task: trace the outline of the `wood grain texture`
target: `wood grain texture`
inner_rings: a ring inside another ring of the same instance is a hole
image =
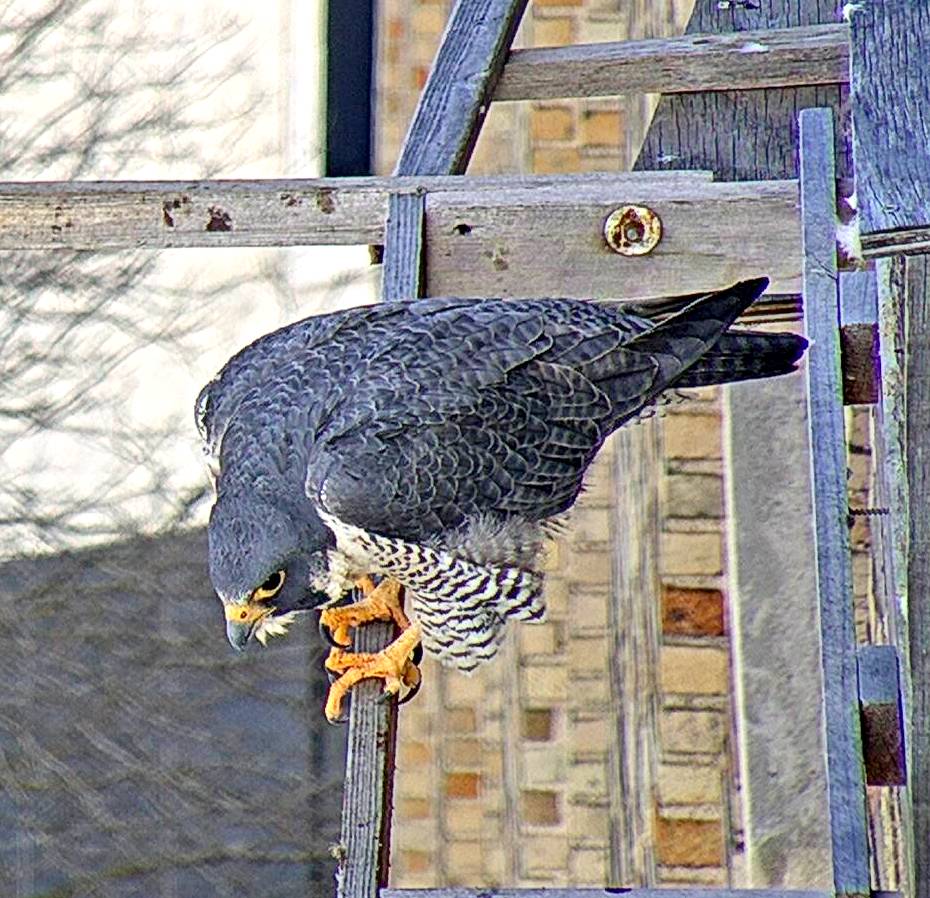
[[[427,196],[427,295],[532,297],[537,296],[612,297],[634,299],[720,288],[754,275],[769,275],[772,293],[799,294],[801,268],[797,182],[713,183],[688,181],[664,185],[654,182],[648,190],[579,185],[573,192],[533,191],[511,188],[480,196],[463,193],[432,193]],[[663,239],[651,254],[638,257],[620,256],[607,247],[601,228],[610,211],[629,202],[647,206],[657,212],[663,223]]]
[[[869,256],[930,248],[930,116],[927,111],[930,100],[930,67],[928,63],[928,37],[930,33],[930,4],[911,0],[862,0],[850,5],[851,55],[850,93],[853,129],[853,142],[863,255]]]
[[[656,675],[660,645],[658,557],[658,497],[656,487],[661,469],[657,418],[651,418],[632,428],[621,428],[613,438],[614,496],[611,513],[612,592],[618,599],[609,603],[609,626],[612,663],[610,667],[612,703],[611,744],[604,747],[618,788],[610,789],[611,882],[638,882],[654,886],[658,880],[654,830],[658,758],[653,749],[659,716],[659,690]]]
[[[868,896],[870,889],[867,822],[861,734],[859,725],[856,650],[846,484],[846,446],[842,400],[835,232],[835,192],[833,120],[830,110],[804,110],[800,122],[802,238],[804,257],[804,327],[811,344],[808,350],[808,393],[817,584],[821,627],[828,780],[834,885],[838,895]]]
[[[744,180],[796,177],[798,169],[797,146],[799,111],[811,107],[831,107],[839,114],[845,89],[835,84],[812,87],[771,88],[755,91],[723,91],[662,96],[637,164],[637,169],[690,168],[710,169],[722,179]],[[776,3],[722,4],[712,0],[697,0],[686,30],[687,34],[719,34],[832,24],[838,19],[835,0],[784,0]],[[842,129],[838,129],[836,148],[840,176],[847,177],[850,168]]]
[[[767,87],[841,83],[849,80],[848,28],[843,24],[829,24],[804,27],[724,34],[690,34],[674,38],[585,44],[553,48],[518,49],[511,52],[494,94],[494,100],[515,100],[607,96],[634,93],[676,93],[760,88]]]
[[[900,685],[898,652],[893,645],[864,645],[857,648],[858,684],[866,778],[868,785],[903,785],[907,783],[902,697]]]
[[[380,681],[362,681],[353,689],[350,708],[341,838],[341,855],[337,870],[337,898],[376,898],[379,888],[388,883],[397,725],[397,699],[384,700]],[[424,205],[423,194],[391,194],[389,201],[382,280],[382,301],[400,301],[420,296],[422,287],[422,248]],[[378,652],[398,635],[392,623],[373,623],[360,628],[355,633],[353,647],[355,652]]]
[[[458,0],[452,11],[427,83],[421,95],[397,163],[396,172],[406,174],[464,173],[488,109],[495,86],[528,0]]]
[[[910,509],[907,550],[907,610],[910,676],[909,734],[911,747],[909,762],[914,861],[913,895],[930,895],[930,517],[926,511],[930,506],[930,256],[913,256],[906,260],[904,306],[906,318],[905,427],[907,482]]]
[[[390,194],[443,190],[493,194],[502,188],[516,185],[533,190],[562,190],[569,194],[579,186],[615,185],[618,191],[633,188],[711,180],[708,172],[628,173],[570,176],[454,177],[384,177],[329,179],[169,182],[165,181],[0,183],[0,249],[99,249],[360,244],[383,243]]]
[[[627,887],[595,888],[482,888],[447,887],[431,889],[383,889],[380,898],[617,898],[620,894],[628,898],[833,898],[833,893],[820,890],[702,888],[631,888]]]

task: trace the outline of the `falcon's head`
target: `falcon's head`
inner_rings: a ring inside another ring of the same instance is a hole
[[[247,499],[234,493],[226,493],[219,496],[211,514],[208,532],[210,578],[224,606],[227,636],[234,649],[243,650],[252,635],[264,645],[268,637],[284,634],[299,612],[312,609],[329,598],[309,585],[328,567],[328,550],[334,541],[331,533],[314,514],[308,518],[305,508],[300,513],[279,507],[260,495],[252,494]]]

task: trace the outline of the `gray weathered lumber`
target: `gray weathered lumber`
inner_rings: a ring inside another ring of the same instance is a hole
[[[579,184],[573,191],[527,191],[516,187],[479,195],[435,192],[427,195],[427,266],[429,295],[489,296],[595,296],[635,298],[683,293],[722,287],[752,275],[769,275],[772,293],[799,294],[801,265],[796,181],[736,182],[699,182],[657,183],[648,191]],[[614,208],[631,203],[648,206],[657,212],[663,223],[663,238],[651,254],[636,257],[620,256],[609,249],[601,233],[603,221]]]
[[[818,890],[762,889],[694,888],[564,888],[481,888],[448,887],[431,889],[383,889],[380,898],[616,898],[620,895],[630,898],[833,898],[833,892]]]
[[[797,123],[799,110],[810,107],[832,107],[838,114],[842,100],[840,85],[820,85],[811,87],[782,87],[751,91],[723,91],[665,95],[660,102],[636,166],[640,169],[696,168],[713,170],[718,177],[732,179],[794,178],[797,174]],[[737,33],[811,26],[837,22],[837,4],[832,0],[782,0],[778,2],[724,3],[702,0],[696,4],[686,29],[687,34]],[[837,133],[838,168],[842,177],[849,175],[841,128]]]
[[[387,885],[390,854],[390,835],[397,724],[397,699],[382,700],[380,680],[363,681],[353,688],[350,708],[339,864],[337,868],[337,898],[377,898],[378,888]],[[390,196],[383,269],[382,300],[399,301],[420,295],[422,288],[422,247],[424,200],[421,194],[403,194]],[[367,624],[356,631],[352,648],[357,652],[376,652],[384,648],[398,634],[390,622]]]
[[[674,93],[762,88],[767,87],[842,83],[848,80],[848,30],[846,24],[828,24],[803,27],[725,34],[690,34],[673,38],[587,44],[550,48],[512,50],[494,94],[494,100],[516,100],[606,96],[634,93]]]
[[[777,877],[779,887],[830,888],[833,884],[825,748],[821,648],[817,604],[806,377],[803,372],[787,377],[733,384],[723,393],[728,581],[727,601],[734,681],[739,684],[734,695],[741,800],[744,808],[746,886],[769,887]]]
[[[804,270],[804,315],[806,332],[812,343],[808,350],[808,390],[817,583],[821,627],[828,783],[834,885],[838,895],[869,895],[870,888],[862,745],[858,713],[856,652],[846,482],[846,453],[840,365],[838,292],[835,239],[835,192],[833,118],[830,110],[803,110],[800,120],[800,184]]]
[[[904,305],[906,318],[905,431],[907,482],[910,509],[907,550],[907,616],[910,676],[909,732],[910,736],[909,771],[914,853],[913,895],[924,896],[930,894],[930,512],[930,359],[930,256],[920,255],[906,259]]]
[[[924,0],[863,0],[848,5],[851,33],[850,107],[852,111],[853,143],[863,256],[870,257],[885,254],[930,250],[930,63],[930,5]]]
[[[874,275],[871,271],[840,272],[840,300],[841,348],[844,404],[872,404],[878,401],[880,390],[879,340],[877,318],[877,292]]]
[[[492,94],[528,0],[458,0],[451,14],[427,83],[421,95],[396,166],[398,174],[458,174],[464,172],[490,104]]]
[[[426,190],[494,192],[504,186],[572,190],[577,184],[609,184],[647,187],[648,183],[664,183],[651,174],[622,173],[577,176],[455,177],[386,177],[235,181],[20,182],[0,184],[0,249],[98,249],[224,246],[262,246],[360,244],[383,242],[390,193],[415,193]],[[710,179],[707,172],[668,173],[674,181]]]
[[[902,697],[900,683],[898,653],[893,645],[863,645],[858,648],[858,684],[866,778],[868,785],[903,785],[907,782]]]

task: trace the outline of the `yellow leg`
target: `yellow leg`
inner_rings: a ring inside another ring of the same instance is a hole
[[[385,579],[376,587],[370,577],[362,577],[355,583],[363,594],[363,598],[357,602],[347,605],[324,609],[321,613],[320,624],[328,629],[334,643],[347,647],[351,645],[351,629],[367,622],[393,620],[397,627],[404,632],[411,624],[402,607],[402,588],[397,581]]]
[[[326,668],[340,677],[331,685],[325,708],[326,717],[332,722],[340,719],[344,697],[352,687],[362,680],[375,678],[385,680],[384,693],[389,694],[400,694],[404,689],[409,690],[418,686],[420,681],[420,671],[410,659],[421,639],[421,631],[418,623],[408,625],[401,635],[378,653],[352,653],[333,648],[325,663]]]

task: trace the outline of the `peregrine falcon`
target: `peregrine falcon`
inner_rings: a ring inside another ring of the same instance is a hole
[[[338,718],[345,692],[362,678],[383,678],[386,692],[405,693],[419,684],[418,650],[466,672],[495,655],[509,620],[538,620],[544,613],[539,555],[545,529],[571,508],[582,489],[585,472],[608,434],[652,409],[667,390],[778,375],[793,371],[807,344],[799,335],[730,329],[735,320],[768,286],[762,277],[716,292],[668,300],[657,317],[629,305],[565,299],[513,300],[428,299],[375,305],[307,318],[260,338],[231,358],[197,398],[196,417],[217,492],[209,523],[209,576],[224,606],[228,639],[235,648],[282,633],[298,613],[322,607],[321,626],[335,645],[326,664],[335,679],[326,707],[327,717]],[[375,656],[350,653],[350,628],[374,619],[394,620],[402,634]],[[354,585],[363,591],[360,602],[342,603]],[[409,597],[409,617],[403,607],[403,591]]]

